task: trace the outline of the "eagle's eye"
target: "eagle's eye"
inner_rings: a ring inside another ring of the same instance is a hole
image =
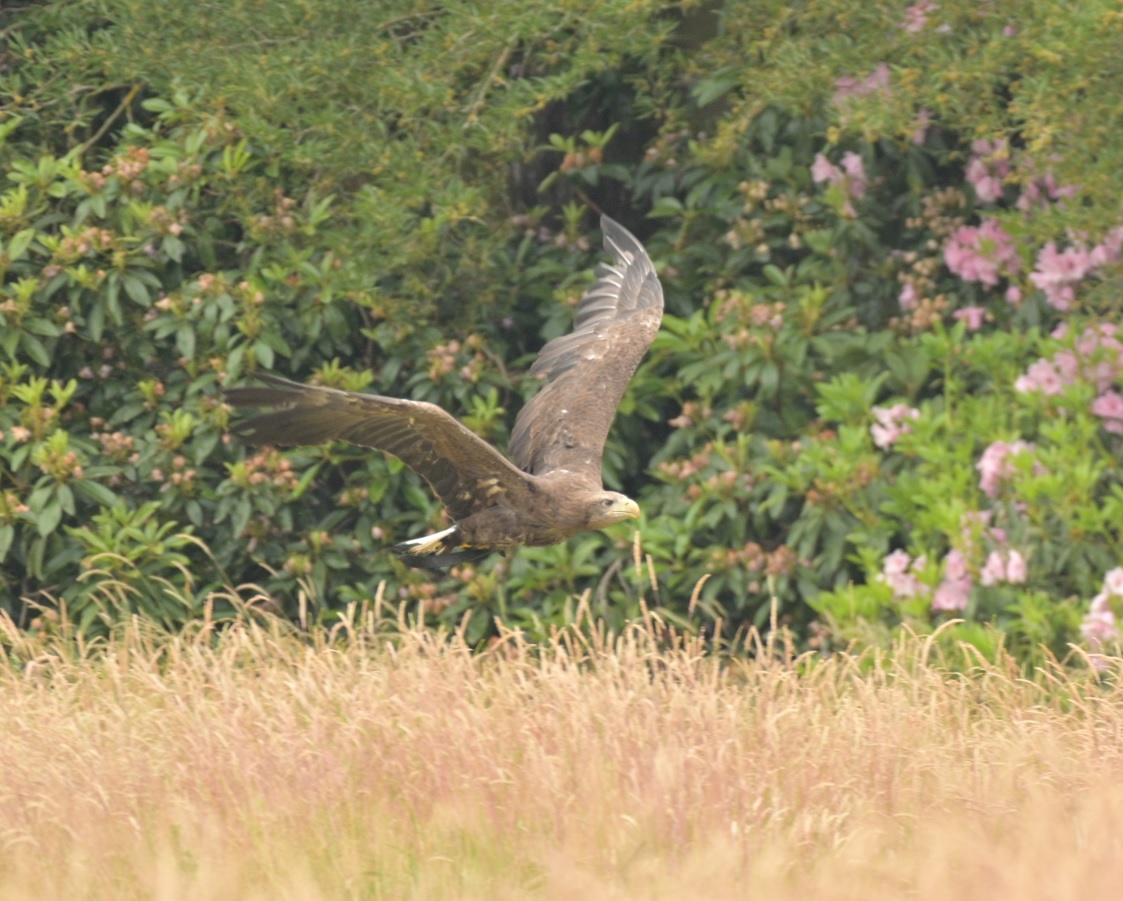
[[[614,499],[609,498],[602,501],[602,505],[606,507],[610,507],[614,505]]]

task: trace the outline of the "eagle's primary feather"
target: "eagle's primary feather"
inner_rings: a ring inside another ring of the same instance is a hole
[[[663,309],[662,289],[649,256],[633,235],[608,217],[601,218],[605,245],[615,262],[601,265],[579,305],[573,331],[544,345],[530,372],[545,379],[542,387],[517,415],[509,446],[510,460],[444,410],[430,403],[301,384],[267,374],[258,375],[259,384],[230,389],[224,395],[233,406],[272,408],[235,426],[232,431],[254,444],[305,445],[340,439],[393,454],[427,481],[456,525],[440,533],[400,543],[394,547],[409,564],[434,568],[478,558],[498,549],[555,544],[584,529],[598,529],[640,514],[636,504],[623,495],[602,489],[601,459],[608,431],[627,385],[659,328]]]

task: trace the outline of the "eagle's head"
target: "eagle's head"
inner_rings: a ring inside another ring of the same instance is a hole
[[[596,530],[603,529],[627,519],[638,519],[640,515],[640,508],[633,500],[618,492],[604,491],[598,493],[591,498],[587,506],[588,514],[588,523],[587,528]]]

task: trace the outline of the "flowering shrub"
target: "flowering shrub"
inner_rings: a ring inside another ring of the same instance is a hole
[[[1093,651],[1110,650],[1119,643],[1123,636],[1118,626],[1118,618],[1123,615],[1123,568],[1117,566],[1105,575],[1102,589],[1093,599],[1081,625],[1082,635],[1089,643]],[[1106,667],[1106,662],[1103,657],[1097,655],[1092,658],[1097,668]]]
[[[994,623],[1024,657],[1080,642],[1106,653],[1116,595],[1099,586],[1123,561],[1123,345],[1116,332],[1123,231],[1114,202],[1123,165],[1115,122],[1118,16],[1105,1],[1058,14],[949,1],[890,8],[841,0],[797,8],[778,3],[728,4],[722,29],[689,2],[671,24],[662,4],[613,0],[578,18],[542,1],[497,7],[496,20],[462,40],[469,7],[421,13],[403,0],[357,20],[353,4],[318,0],[316,34],[275,7],[169,26],[161,5],[106,1],[96,29],[82,4],[43,3],[13,31],[12,69],[0,73],[5,104],[0,319],[0,570],[8,611],[27,624],[36,606],[65,606],[79,627],[93,631],[137,611],[172,625],[202,613],[216,587],[256,585],[289,615],[331,617],[378,591],[452,625],[471,610],[469,640],[486,638],[498,616],[540,634],[578,614],[579,598],[616,623],[654,606],[664,618],[710,631],[766,622],[774,597],[784,621],[818,649],[872,635],[871,624],[929,629],[954,615],[972,623],[959,633],[986,650]],[[532,384],[523,376],[537,347],[572,326],[572,310],[599,257],[590,204],[623,219],[648,245],[666,288],[666,324],[632,383],[605,450],[605,482],[638,498],[645,512],[637,545],[623,528],[454,570],[444,581],[401,568],[384,546],[445,522],[423,483],[394,460],[345,445],[280,451],[230,445],[220,389],[260,370],[437,402],[498,445]],[[200,54],[186,80],[180,46],[224,48]],[[265,42],[228,49],[227,35],[239,27]]]

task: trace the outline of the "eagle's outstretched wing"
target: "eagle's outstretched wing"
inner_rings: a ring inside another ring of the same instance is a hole
[[[224,397],[235,406],[274,408],[234,425],[232,431],[251,443],[287,446],[316,445],[335,438],[391,453],[425,479],[456,521],[489,504],[488,496],[500,487],[511,498],[528,492],[527,477],[494,448],[438,406],[429,403],[345,391],[319,386],[301,384],[267,374],[258,374],[261,384],[227,389]]]
[[[614,264],[600,264],[594,281],[581,300],[572,332],[546,343],[531,369],[531,374],[544,377],[545,383],[520,412],[515,423],[509,446],[510,459],[521,469],[539,476],[563,469],[596,486],[601,486],[601,460],[606,437],[627,385],[659,329],[663,311],[663,294],[653,264],[636,238],[614,220],[602,215],[601,224],[606,249],[614,255]]]

